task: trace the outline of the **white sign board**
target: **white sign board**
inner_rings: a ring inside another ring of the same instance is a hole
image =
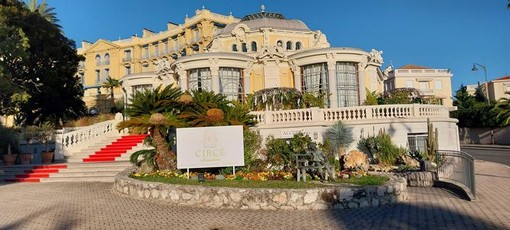
[[[194,168],[223,167],[236,166],[244,166],[243,126],[218,126],[216,127],[184,128],[179,128],[176,130],[177,142],[177,169]]]

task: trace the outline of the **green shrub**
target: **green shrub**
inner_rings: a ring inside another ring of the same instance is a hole
[[[250,129],[246,129],[243,131],[244,147],[244,155],[245,169],[246,167],[249,171],[252,167],[258,166],[258,162],[257,161],[257,165],[252,165],[256,159],[256,155],[257,155],[260,148],[261,142],[261,138],[258,132],[249,130]]]
[[[280,169],[282,168],[288,171],[295,169],[294,154],[304,154],[310,145],[313,141],[309,136],[302,133],[296,133],[289,141],[282,139],[277,139],[272,136],[268,136],[266,142],[267,162],[276,169]]]
[[[358,143],[358,148],[367,154],[371,157],[373,162],[385,165],[395,165],[399,157],[407,153],[407,149],[394,145],[389,134],[381,132],[376,136],[361,139]]]

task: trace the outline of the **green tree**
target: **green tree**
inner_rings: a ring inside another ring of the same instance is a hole
[[[366,98],[363,104],[366,105],[378,105],[378,99],[377,101],[378,95],[376,92],[376,91],[371,92],[367,87],[366,90]]]
[[[508,95],[506,98],[503,98],[499,99],[499,100],[495,106],[495,110],[497,113],[497,118],[501,120],[501,124],[504,125],[509,125],[510,123],[510,92],[506,92],[504,93]]]
[[[51,23],[56,27],[60,29],[61,29],[61,27],[58,23],[59,21],[54,10],[56,9],[53,7],[49,7],[45,0],[44,0],[39,4],[38,5],[38,0],[28,0],[28,1],[25,6],[32,12],[40,14],[41,16],[42,17]]]
[[[111,103],[111,112],[113,113],[117,112],[115,110],[115,102],[114,93],[114,89],[120,87],[122,83],[122,82],[117,79],[111,78],[109,75],[105,82],[103,82],[102,87],[109,89],[110,93]]]
[[[18,114],[25,116],[25,124],[39,124],[47,120],[55,124],[62,121],[77,118],[85,113],[85,106],[82,100],[83,90],[79,81],[75,76],[78,63],[83,58],[77,55],[74,42],[62,35],[59,29],[38,14],[30,12],[21,2],[14,0],[1,0],[0,17],[5,26],[11,29],[6,32],[14,32],[14,38],[22,34],[28,42],[26,46],[26,58],[13,57],[7,62],[2,63],[2,76],[8,76],[9,82],[17,89],[28,94],[26,102],[9,106],[18,108]],[[2,101],[7,100],[3,96]]]
[[[473,95],[469,94],[466,86],[462,85],[455,93],[453,104],[455,106],[457,106],[457,110],[451,112],[451,117],[459,119],[459,127],[497,127],[501,125],[501,123],[497,117],[497,113],[494,108],[494,104],[488,105],[485,100],[486,98],[481,90],[479,90]]]

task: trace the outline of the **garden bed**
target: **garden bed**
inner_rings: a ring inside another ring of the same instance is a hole
[[[402,201],[407,199],[406,182],[404,178],[389,176],[389,181],[379,186],[364,186],[332,184],[333,185],[319,184],[314,188],[240,188],[205,186],[199,184],[195,185],[165,184],[165,183],[144,181],[128,177],[132,169],[128,169],[116,175],[114,189],[123,194],[148,199],[161,200],[178,205],[203,207],[218,208],[280,210],[338,209],[348,209],[364,207],[373,207]]]

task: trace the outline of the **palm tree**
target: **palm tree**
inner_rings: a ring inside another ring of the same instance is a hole
[[[122,82],[116,79],[114,79],[109,76],[108,77],[104,83],[103,81],[102,87],[107,88],[110,90],[111,106],[111,112],[113,113],[117,112],[115,110],[115,103],[114,92],[114,88],[120,87],[122,83]]]
[[[127,111],[129,116],[134,117],[140,116],[146,114],[162,113],[167,112],[172,112],[180,109],[182,103],[179,100],[182,94],[181,90],[173,85],[170,85],[162,89],[160,85],[155,89],[151,90],[147,90],[140,92],[135,93],[132,99]]]
[[[350,146],[350,144],[354,141],[352,127],[345,125],[340,121],[335,124],[326,130],[325,136],[330,142],[331,149],[334,153],[338,153],[340,157],[345,154],[344,153],[344,149]]]
[[[146,151],[132,153],[131,162],[136,162],[139,155],[144,155],[149,167],[153,161],[157,169],[162,170],[176,170],[177,166],[176,161],[176,154],[171,149],[171,145],[166,139],[169,127],[182,127],[185,125],[182,121],[178,119],[176,115],[169,113],[162,114],[160,113],[155,113],[151,115],[144,115],[137,117],[133,117],[128,120],[120,122],[116,128],[120,130],[125,128],[129,128],[141,130],[149,130],[149,137],[150,141],[147,141],[152,144],[155,149],[155,153],[153,154]]]
[[[36,12],[40,14],[40,15],[59,29],[61,29],[61,27],[58,23],[59,21],[56,16],[56,13],[54,12],[55,8],[53,7],[49,7],[45,0],[44,0],[39,4],[38,5],[38,0],[28,0],[27,4],[26,2],[25,4],[28,9],[32,12]]]
[[[500,99],[499,100],[495,106],[497,109],[498,113],[497,118],[502,120],[502,125],[510,125],[510,92],[506,92],[504,93],[509,95],[507,98],[504,97]]]

